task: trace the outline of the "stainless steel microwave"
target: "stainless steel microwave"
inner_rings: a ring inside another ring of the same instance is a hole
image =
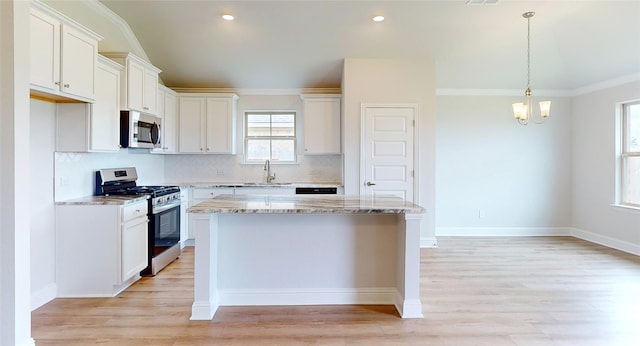
[[[120,111],[120,145],[124,148],[148,148],[152,149],[161,147],[161,118],[145,114],[135,111]]]

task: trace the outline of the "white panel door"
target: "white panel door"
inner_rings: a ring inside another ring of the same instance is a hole
[[[414,182],[414,132],[416,109],[412,107],[365,107],[364,111],[363,148],[363,160],[361,176],[362,180],[360,191],[361,195],[370,196],[396,196],[414,202],[413,186]]]

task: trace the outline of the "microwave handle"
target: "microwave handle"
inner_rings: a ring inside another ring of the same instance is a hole
[[[150,136],[149,140],[152,144],[156,145],[160,143],[160,133],[161,133],[160,129],[160,125],[159,125],[156,123],[154,123],[151,128],[151,132],[150,130],[149,135]]]

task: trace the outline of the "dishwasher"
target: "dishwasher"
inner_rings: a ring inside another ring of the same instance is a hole
[[[337,194],[337,187],[296,187],[295,193],[298,195],[301,194],[333,194]]]

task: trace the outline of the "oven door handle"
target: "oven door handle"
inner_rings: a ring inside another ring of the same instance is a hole
[[[152,214],[158,214],[167,210],[177,207],[179,207],[181,203],[179,201],[177,202],[168,204],[160,206],[154,206],[152,209]]]

